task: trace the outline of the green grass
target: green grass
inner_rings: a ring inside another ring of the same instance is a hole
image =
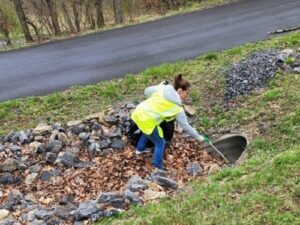
[[[143,100],[143,91],[146,86],[158,83],[165,79],[171,81],[176,74],[181,73],[191,81],[193,88],[191,92],[190,100],[195,106],[197,112],[195,120],[198,130],[213,134],[223,127],[246,132],[251,141],[246,156],[246,160],[242,165],[224,170],[201,181],[191,182],[185,191],[173,198],[166,198],[158,204],[150,204],[140,208],[131,208],[128,212],[109,219],[102,220],[99,224],[220,224],[296,224],[300,224],[300,184],[300,111],[299,107],[300,97],[300,77],[296,74],[279,71],[273,80],[269,82],[266,88],[250,95],[234,99],[235,107],[228,111],[223,108],[223,98],[225,82],[222,72],[232,63],[246,58],[250,53],[260,50],[271,48],[283,49],[287,47],[296,49],[299,45],[300,33],[294,32],[265,41],[236,47],[222,52],[209,53],[196,59],[158,66],[149,68],[137,75],[128,74],[123,79],[101,82],[97,84],[83,87],[74,87],[68,90],[41,97],[33,97],[8,101],[0,103],[0,133],[5,134],[12,130],[17,130],[35,127],[40,121],[65,123],[71,120],[83,119],[90,114],[101,111],[110,106],[125,101]],[[261,123],[264,129],[260,132]]]

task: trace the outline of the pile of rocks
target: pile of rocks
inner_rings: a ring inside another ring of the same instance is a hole
[[[220,167],[224,163],[221,159],[216,159],[201,149],[200,144],[176,134],[177,136],[169,150],[169,153],[165,161],[169,174],[163,171],[152,171],[151,161],[152,155],[148,154],[141,156],[135,155],[133,146],[128,145],[126,134],[130,126],[130,114],[136,105],[128,103],[106,111],[89,116],[84,121],[72,121],[65,125],[59,124],[40,124],[33,130],[28,129],[18,132],[12,132],[0,138],[0,224],[71,224],[80,221],[96,221],[103,217],[110,216],[117,212],[127,209],[129,204],[135,204],[140,205],[148,201],[165,196],[169,192],[178,188],[177,181],[185,182],[196,176],[207,174],[211,168]]]
[[[256,52],[252,54],[245,60],[238,63],[234,63],[231,69],[225,73],[226,77],[226,83],[225,100],[229,100],[235,97],[248,94],[258,89],[265,87],[268,81],[274,77],[277,69],[281,68],[288,71],[292,71],[296,73],[300,73],[300,54],[295,52],[291,49],[285,49],[279,52],[279,51],[273,49],[265,51]]]

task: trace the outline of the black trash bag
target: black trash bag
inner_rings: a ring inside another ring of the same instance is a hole
[[[129,128],[127,134],[128,140],[130,144],[136,147],[139,140],[142,134],[142,133],[138,127],[134,122],[133,120],[128,121],[130,122]],[[175,125],[175,120],[173,120],[168,122],[164,121],[160,124],[161,129],[162,128],[164,136],[165,141],[170,143],[174,135]],[[149,147],[149,148],[153,147],[153,143],[149,141],[148,140],[147,147]]]

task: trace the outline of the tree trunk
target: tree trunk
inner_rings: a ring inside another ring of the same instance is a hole
[[[86,13],[85,11],[87,22],[88,20],[91,29],[94,30],[96,26],[95,23],[93,12],[91,8],[91,4],[90,0],[87,0],[85,7],[86,7]]]
[[[80,26],[80,11],[79,13],[80,9],[79,11],[80,5],[80,0],[74,0],[73,2],[72,9],[73,7],[73,11],[75,23],[75,25],[78,33],[79,32],[81,31]]]
[[[64,14],[64,16],[69,27],[71,33],[75,33],[75,29],[72,22],[70,15],[68,11],[68,9],[65,3],[65,0],[60,0],[61,7]]]
[[[113,0],[113,5],[115,18],[115,22],[116,24],[120,24],[123,23],[124,20],[123,13],[121,5],[121,0]]]
[[[23,32],[25,36],[26,41],[29,42],[33,42],[33,39],[31,35],[26,21],[26,17],[24,12],[22,6],[21,0],[13,0],[16,12],[18,16],[21,26]]]
[[[96,0],[95,2],[97,17],[97,24],[98,28],[101,28],[105,26],[104,16],[103,15],[103,0]]]
[[[0,8],[0,32],[3,33],[4,37],[5,44],[8,46],[11,46],[12,44],[9,36],[8,21],[7,17]]]
[[[54,1],[52,0],[46,0],[47,5],[49,10],[52,23],[54,30],[55,35],[57,36],[61,35],[61,31],[59,26],[58,17],[56,6]]]

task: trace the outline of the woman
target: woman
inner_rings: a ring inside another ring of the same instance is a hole
[[[190,91],[191,87],[190,83],[187,80],[183,79],[181,73],[175,77],[174,86],[170,85],[161,84],[149,87],[145,89],[145,94],[148,98],[144,101],[140,103],[132,113],[131,117],[132,119],[143,133],[138,142],[136,149],[136,153],[139,154],[150,152],[147,148],[147,143],[149,140],[155,145],[152,163],[155,168],[164,169],[163,164],[163,159],[165,144],[166,144],[160,124],[165,121],[167,122],[175,119],[181,126],[184,130],[197,140],[203,141],[204,137],[199,134],[195,129],[190,126],[183,108],[182,101],[186,99]]]

